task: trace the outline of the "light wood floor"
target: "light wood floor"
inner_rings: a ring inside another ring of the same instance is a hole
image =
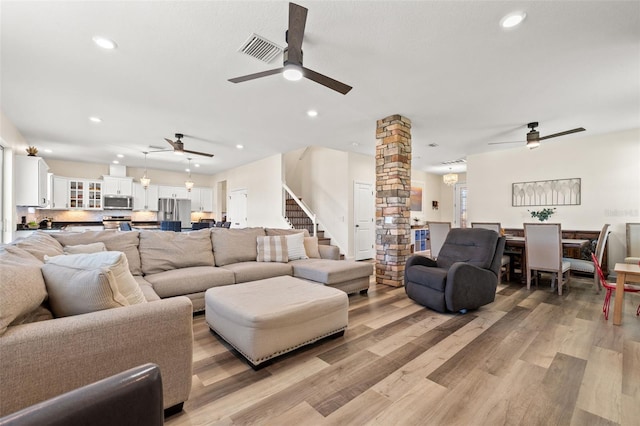
[[[590,279],[573,277],[569,290],[560,297],[546,286],[530,291],[517,282],[499,286],[495,303],[464,315],[436,313],[417,305],[405,296],[404,289],[372,285],[368,296],[350,295],[349,326],[343,338],[323,341],[287,355],[259,371],[254,371],[222,342],[210,332],[202,315],[194,317],[194,371],[192,392],[181,413],[167,419],[166,425],[241,425],[245,424],[306,425],[640,425],[640,320],[635,314],[640,296],[626,294],[623,327],[612,326],[612,314],[606,322],[601,311],[604,292],[596,295]]]

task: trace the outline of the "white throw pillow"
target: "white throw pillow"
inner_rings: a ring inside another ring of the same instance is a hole
[[[106,251],[88,254],[74,254],[51,257],[45,257],[46,264],[54,264],[79,269],[87,270],[101,268],[106,268],[113,273],[113,278],[118,291],[127,301],[129,305],[132,305],[147,302],[142,291],[130,271],[127,258],[123,252],[115,251]]]
[[[288,255],[287,242],[285,236],[270,236],[260,237],[257,237],[257,262],[280,262],[284,263],[288,262]]]
[[[318,238],[314,236],[315,237],[304,237],[304,245],[306,253],[306,255],[310,258],[321,258],[319,251],[318,242]]]
[[[97,242],[95,243],[85,244],[64,246],[63,249],[65,254],[88,254],[106,251],[106,245],[102,242]]]
[[[307,257],[304,244],[304,233],[296,233],[285,236],[286,240],[288,256],[289,261],[293,260],[304,259],[308,259],[308,255]]]

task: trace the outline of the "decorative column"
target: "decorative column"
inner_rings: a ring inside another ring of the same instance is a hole
[[[410,253],[411,236],[410,221],[411,154],[411,120],[400,115],[393,115],[377,121],[376,141],[376,283],[399,287],[403,285],[405,265]]]

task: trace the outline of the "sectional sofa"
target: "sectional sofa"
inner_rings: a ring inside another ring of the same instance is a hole
[[[338,247],[318,245],[316,239],[289,229],[252,228],[238,229],[211,228],[185,233],[158,231],[88,231],[80,233],[38,233],[0,248],[0,416],[144,363],[153,362],[160,366],[163,382],[164,408],[171,411],[180,410],[191,389],[193,336],[192,331],[192,313],[204,310],[204,293],[208,288],[288,275],[335,287],[350,293],[367,291],[373,264],[340,260]],[[139,293],[117,297],[118,289],[111,291],[118,279],[125,281]],[[88,271],[82,267],[84,259],[92,259],[88,266],[95,266],[96,259],[108,258],[115,260]],[[93,311],[85,306],[94,304],[101,297],[107,304]],[[93,287],[102,289],[100,297],[88,293]],[[292,253],[289,246],[294,246],[299,251]],[[68,285],[77,281],[78,287]]]

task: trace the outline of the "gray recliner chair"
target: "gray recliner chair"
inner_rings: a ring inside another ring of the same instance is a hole
[[[505,243],[505,237],[500,237],[495,231],[479,228],[471,228],[461,229],[457,228],[450,231],[440,251],[437,261],[420,255],[414,255],[408,259],[405,269],[405,291],[411,299],[422,305],[439,312],[466,312],[494,301]]]

